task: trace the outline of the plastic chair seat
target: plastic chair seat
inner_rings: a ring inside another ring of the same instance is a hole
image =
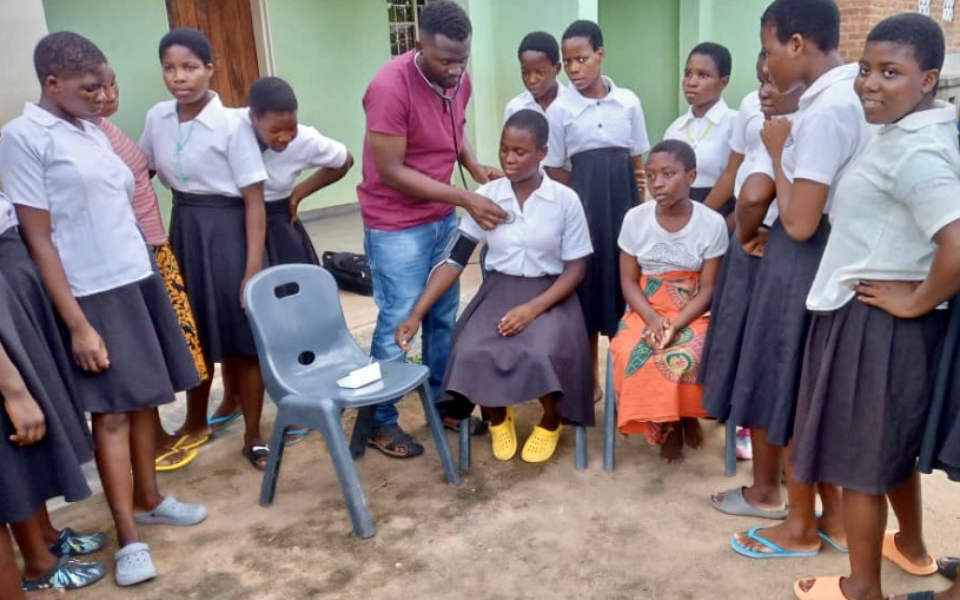
[[[429,369],[421,365],[396,362],[379,362],[383,379],[356,389],[341,388],[336,382],[352,371],[369,363],[365,361],[359,364],[343,362],[322,367],[306,369],[294,377],[288,377],[280,381],[284,390],[288,394],[303,395],[308,389],[310,396],[329,398],[344,408],[357,408],[390,400],[406,394],[426,381],[429,376]]]

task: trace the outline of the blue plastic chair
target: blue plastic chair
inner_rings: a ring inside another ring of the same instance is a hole
[[[288,427],[307,426],[319,431],[326,440],[355,533],[362,538],[372,537],[375,530],[353,459],[365,451],[373,405],[417,390],[437,449],[447,482],[456,486],[460,481],[427,381],[429,374],[427,367],[403,362],[381,362],[382,380],[355,390],[342,389],[335,382],[355,369],[370,363],[370,358],[359,347],[347,328],[333,277],[321,267],[302,264],[275,266],[260,272],[248,282],[244,292],[245,309],[252,328],[266,389],[279,408],[270,444],[271,451],[261,486],[260,504],[265,507],[273,502],[284,449],[284,437]],[[354,432],[352,457],[341,423],[343,409],[361,409]]]
[[[612,361],[612,355],[608,349],[606,364],[606,375],[604,408],[603,470],[607,472],[613,472],[615,464],[615,453],[614,446],[617,429],[616,424],[616,401],[614,393]],[[725,425],[725,445],[724,468],[726,477],[736,475],[736,425],[729,421]]]

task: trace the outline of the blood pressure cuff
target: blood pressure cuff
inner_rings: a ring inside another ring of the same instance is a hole
[[[457,235],[449,246],[445,258],[442,262],[444,264],[449,264],[454,267],[461,270],[466,266],[470,258],[477,246],[478,241],[467,235],[461,231],[458,231]]]

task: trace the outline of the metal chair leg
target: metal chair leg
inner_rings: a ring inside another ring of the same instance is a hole
[[[614,392],[612,359],[612,355],[608,350],[606,364],[606,373],[604,403],[603,452],[603,469],[607,472],[613,472],[615,465],[615,451],[614,447],[616,431],[616,400]]]
[[[459,464],[461,472],[465,473],[469,472],[471,464],[471,442],[470,417],[460,421],[458,437],[459,445]]]
[[[575,427],[575,465],[577,470],[585,470],[588,465],[586,426],[580,425]]]
[[[417,390],[426,416],[429,428],[432,434],[445,476],[446,481],[451,485],[458,485],[460,481],[460,476],[454,463],[452,455],[444,430],[442,420],[433,401],[428,385],[425,381]]]
[[[729,418],[725,424],[725,447],[724,472],[726,476],[731,477],[736,474],[736,425]]]

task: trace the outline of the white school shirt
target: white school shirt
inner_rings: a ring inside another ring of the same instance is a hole
[[[722,256],[726,253],[729,242],[729,234],[724,216],[698,202],[692,202],[693,211],[687,224],[679,231],[669,232],[660,225],[656,217],[657,202],[650,201],[631,208],[624,218],[618,242],[619,249],[636,258],[644,275],[660,275],[674,271],[686,271],[699,272],[702,268],[704,261]]]
[[[252,128],[247,125],[236,111],[224,108],[218,95],[214,96],[193,120],[179,124],[176,99],[158,103],[148,111],[139,144],[147,156],[149,168],[157,173],[160,181],[167,187],[180,192],[242,197],[241,189],[267,179],[260,148]]]
[[[57,251],[73,296],[82,297],[124,286],[150,276],[152,268],[145,240],[138,226],[131,204],[135,186],[133,173],[116,154],[104,133],[92,123],[80,120],[82,130],[33,104],[26,104],[23,115],[6,124],[0,137],[0,176],[13,204],[49,211],[52,242]]]
[[[630,90],[618,87],[607,77],[603,75],[603,80],[609,91],[605,97],[598,99],[584,97],[572,84],[551,104],[546,113],[550,127],[548,153],[543,163],[543,167],[562,168],[569,158],[581,152],[602,148],[624,148],[629,150],[631,156],[643,155],[650,147],[643,111],[639,98]]]
[[[7,196],[0,190],[0,233],[4,232],[18,224],[17,218],[13,204]]]
[[[514,214],[516,219],[511,223],[504,223],[489,231],[483,230],[468,213],[463,215],[459,228],[464,235],[480,243],[486,243],[488,249],[484,264],[488,269],[508,275],[527,277],[537,277],[562,274],[565,262],[592,255],[593,250],[585,215],[581,202],[576,192],[544,175],[541,184],[527,199],[521,208],[509,180],[501,178],[481,186],[477,192],[498,204],[501,208]]]
[[[731,137],[730,145],[732,151],[743,155],[743,160],[735,175],[734,190],[734,196],[738,198],[743,185],[749,176],[756,173],[762,173],[773,179],[773,169],[772,162],[760,136],[765,118],[762,112],[759,92],[755,90],[747,94],[741,102]],[[778,208],[775,198],[770,204],[762,224],[769,228],[773,225],[778,217]]]
[[[934,108],[910,114],[894,124],[885,125],[854,165],[837,184],[837,196],[829,217],[832,229],[807,300],[807,308],[813,311],[831,311],[841,308],[856,295],[849,287],[862,279],[920,281],[928,276],[937,247],[932,238],[943,227],[960,218],[960,159],[957,144],[956,111],[950,104],[938,101]]]
[[[697,176],[691,187],[698,188],[712,188],[726,167],[731,149],[730,141],[737,115],[737,111],[730,109],[722,98],[700,118],[694,116],[691,108],[667,127],[662,139],[679,140],[688,143],[695,151],[697,163]]]
[[[835,198],[836,184],[877,131],[877,127],[867,124],[861,102],[853,87],[854,80],[859,71],[859,64],[851,63],[836,67],[823,74],[804,92],[799,100],[799,109],[782,155],[782,167],[787,178],[792,182],[799,178],[830,186],[823,213],[829,212]]]
[[[743,184],[749,175],[749,171],[743,167],[761,152],[765,152],[760,134],[764,121],[759,94],[756,90],[747,94],[741,101],[730,139],[730,150],[745,157],[735,177],[734,190],[734,196],[738,197]]]
[[[524,109],[530,109],[545,115],[546,111],[540,105],[529,91],[526,90],[510,100],[506,105],[504,111],[504,122],[515,113]],[[563,94],[567,86],[557,81],[558,90],[554,102]]]
[[[348,152],[344,144],[324,136],[314,127],[298,124],[296,136],[281,153],[268,148],[262,152],[263,161],[268,177],[264,184],[264,195],[266,201],[286,200],[290,197],[300,174],[303,170],[315,168],[341,168],[346,163]],[[235,109],[252,131],[249,108]]]

